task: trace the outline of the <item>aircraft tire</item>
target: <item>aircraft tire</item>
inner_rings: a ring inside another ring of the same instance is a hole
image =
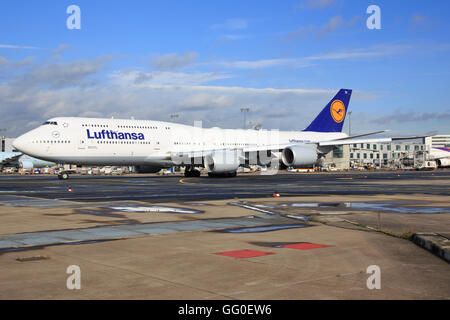
[[[187,170],[189,171],[185,171],[184,175],[186,176],[184,177],[200,177],[201,173],[199,170]]]
[[[66,180],[69,179],[69,174],[65,172],[61,172],[63,173],[58,174],[58,179],[62,180]]]

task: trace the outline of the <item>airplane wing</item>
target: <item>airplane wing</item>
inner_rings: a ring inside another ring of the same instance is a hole
[[[345,137],[343,138],[337,139],[335,140],[340,140],[349,139],[358,138],[366,136],[373,135],[381,133],[387,132],[390,130],[383,130],[379,131],[368,133],[352,136]]]
[[[319,147],[320,146],[345,145],[363,143],[388,143],[393,141],[404,140],[408,140],[419,139],[424,138],[424,136],[420,136],[400,137],[384,138],[364,139],[353,139],[355,138],[370,135],[368,134],[364,134],[366,135],[362,135],[344,138],[333,140],[327,141],[323,141],[318,143]],[[379,132],[383,132],[385,131],[381,131]],[[374,134],[376,133],[372,133],[370,134]]]
[[[374,139],[347,139],[335,140],[319,142],[318,143],[319,146],[325,146],[344,145],[354,144],[369,143],[380,143],[391,142],[393,138],[376,138]]]

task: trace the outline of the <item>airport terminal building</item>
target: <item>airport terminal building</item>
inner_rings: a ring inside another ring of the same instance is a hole
[[[399,168],[407,166],[413,166],[418,163],[427,160],[427,154],[433,148],[450,148],[450,134],[448,135],[436,135],[426,137],[419,142],[371,143],[360,143],[336,147],[328,154],[323,158],[323,166],[330,166],[339,170],[349,169],[353,167],[369,167],[380,168],[384,167],[395,168]]]

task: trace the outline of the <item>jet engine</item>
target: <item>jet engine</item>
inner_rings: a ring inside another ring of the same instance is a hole
[[[318,158],[317,152],[315,148],[310,146],[304,146],[296,145],[298,146],[286,147],[282,152],[282,162],[287,166],[296,167],[294,168],[301,167],[312,167],[316,162]]]
[[[204,157],[204,165],[208,172],[214,175],[229,174],[235,174],[240,164],[239,155],[234,151],[218,151]]]
[[[448,158],[441,158],[443,159],[439,159],[436,161],[439,167],[449,167],[450,165],[450,159]]]

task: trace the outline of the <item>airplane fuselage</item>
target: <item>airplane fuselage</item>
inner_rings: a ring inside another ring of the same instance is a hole
[[[346,133],[336,132],[319,132],[229,129],[211,128],[203,128],[174,123],[154,121],[92,118],[58,117],[49,120],[39,127],[19,137],[14,143],[18,149],[32,156],[52,162],[91,165],[152,165],[166,167],[173,165],[170,155],[176,152],[187,152],[211,150],[219,150],[248,149],[272,145],[313,143],[347,137]]]

